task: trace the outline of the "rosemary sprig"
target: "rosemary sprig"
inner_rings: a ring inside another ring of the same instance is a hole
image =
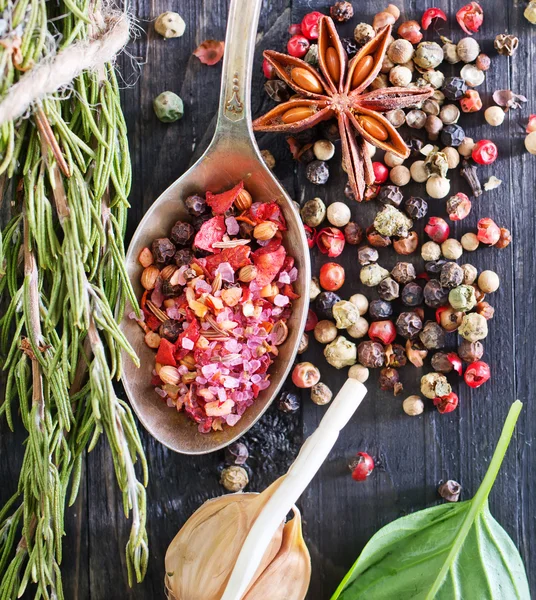
[[[0,198],[13,207],[13,217],[4,229],[0,240],[0,293],[6,308],[0,320],[0,352],[6,377],[6,387],[0,410],[12,430],[17,413],[28,433],[17,491],[0,511],[0,600],[10,600],[23,594],[32,583],[36,598],[64,598],[60,572],[65,507],[74,503],[78,491],[85,452],[93,448],[103,432],[110,445],[116,477],[123,496],[125,514],[133,519],[126,551],[129,583],[143,579],[147,564],[146,501],[147,467],[141,443],[130,407],[117,398],[111,380],[120,378],[121,351],[126,352],[137,363],[138,359],[116,323],[122,318],[126,301],[136,302],[124,265],[123,239],[131,177],[126,130],[113,66],[108,65],[97,73],[83,73],[72,85],[78,93],[66,100],[61,94],[45,99],[28,118],[0,127]],[[9,16],[9,29],[0,42],[0,99],[23,73],[46,55],[53,37],[60,40],[60,48],[89,36],[98,21],[98,4],[90,0],[62,0],[55,4],[40,0],[0,0],[0,11]],[[142,467],[138,477],[136,462]]]

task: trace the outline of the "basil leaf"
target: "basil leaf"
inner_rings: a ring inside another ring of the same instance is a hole
[[[522,404],[518,401],[512,405],[487,473],[478,491],[472,500],[454,504],[446,504],[423,510],[390,523],[373,536],[333,596],[331,600],[452,600],[456,599],[487,600],[530,600],[530,593],[523,562],[512,540],[490,513],[488,505],[488,497],[510,441]]]

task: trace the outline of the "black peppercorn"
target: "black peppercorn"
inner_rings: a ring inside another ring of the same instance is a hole
[[[297,158],[301,163],[307,164],[314,160],[315,158],[312,142],[304,146],[298,151]]]
[[[407,359],[404,347],[399,344],[393,344],[386,347],[385,352],[386,359],[385,363],[387,367],[388,366],[398,368],[405,366],[407,362]]]
[[[179,267],[190,264],[193,260],[194,256],[193,252],[189,249],[181,249],[176,252],[174,256],[174,260],[175,264]]]
[[[276,102],[280,103],[288,101],[290,97],[290,90],[284,82],[280,80],[269,80],[264,83],[264,87],[265,91],[270,98]]]
[[[419,197],[413,197],[413,196],[406,200],[404,205],[406,213],[413,219],[420,219],[425,217],[427,213],[428,209],[428,203],[423,199]]]
[[[362,242],[363,234],[363,230],[357,223],[353,222],[349,222],[344,229],[344,234],[346,242],[351,245],[357,245]]]
[[[368,368],[378,368],[384,365],[385,355],[383,346],[380,343],[371,341],[365,341],[360,343],[357,349],[358,353],[358,361],[364,366]]]
[[[412,281],[416,278],[416,273],[415,268],[413,264],[408,262],[398,262],[391,271],[391,275],[398,283],[402,284],[406,284]]]
[[[381,186],[378,196],[378,200],[383,204],[387,205],[391,205],[398,208],[402,202],[403,198],[403,195],[398,186],[392,185]]]
[[[420,333],[419,338],[421,342],[428,350],[439,349],[444,347],[445,343],[445,332],[441,326],[437,323],[432,321],[427,321]]]
[[[372,225],[367,228],[366,233],[367,240],[369,244],[375,247],[386,247],[391,245],[392,241],[390,237],[380,234]]]
[[[242,221],[240,221],[239,226],[239,236],[242,238],[251,238],[253,234],[253,231],[254,227],[252,224]]]
[[[312,127],[299,132],[293,132],[293,136],[299,145],[303,145],[314,142],[318,137],[316,128]]]
[[[462,143],[465,137],[465,133],[463,129],[460,125],[456,124],[450,124],[444,126],[441,132],[440,137],[442,144],[446,146],[457,147]]]
[[[463,281],[464,276],[464,272],[462,268],[454,262],[448,262],[442,267],[440,275],[440,280],[441,286],[445,288],[452,289],[460,285]]]
[[[416,137],[412,137],[408,140],[406,140],[406,145],[410,151],[410,155],[415,158],[416,157],[421,157],[421,150],[424,145],[424,141]]]
[[[383,320],[388,318],[392,315],[393,311],[392,305],[388,302],[380,299],[373,299],[369,304],[368,312],[371,319],[376,320]]]
[[[351,187],[349,183],[347,183],[344,190],[344,195],[349,199],[355,201],[356,199]]]
[[[399,297],[399,284],[395,280],[390,277],[388,277],[381,281],[377,288],[379,297],[386,301],[390,301],[394,300]]]
[[[152,253],[156,263],[163,264],[173,257],[176,251],[175,245],[171,241],[169,238],[156,238],[152,243]]]
[[[410,307],[414,307],[422,304],[423,300],[423,289],[418,283],[414,282],[410,282],[403,287],[401,294],[401,300],[403,304]]]
[[[194,228],[190,223],[178,220],[172,228],[170,237],[174,244],[178,246],[185,246],[191,243],[193,237],[195,233]]]
[[[159,328],[159,335],[169,341],[173,343],[177,341],[179,334],[183,332],[182,324],[179,320],[168,319],[162,323]]]
[[[465,362],[470,363],[477,361],[481,359],[484,353],[484,347],[480,341],[472,342],[464,339],[460,343],[458,347],[458,354],[461,359]]]
[[[353,7],[351,2],[345,1],[337,1],[334,5],[330,7],[330,15],[332,19],[338,22],[344,22],[349,20],[353,17],[354,11]]]
[[[441,89],[446,98],[453,101],[461,99],[465,94],[467,90],[467,85],[464,79],[460,77],[447,77],[444,81],[443,85]]]
[[[431,362],[432,368],[437,372],[444,374],[448,374],[453,370],[453,366],[452,362],[448,359],[448,354],[444,352],[436,352],[432,357]]]
[[[333,310],[332,312],[333,305],[341,300],[340,296],[330,291],[324,291],[319,294],[315,300],[315,311],[317,315],[320,320],[324,319],[333,320]]]
[[[398,371],[394,368],[390,367],[386,367],[381,369],[379,377],[379,386],[382,391],[393,391],[395,396],[399,394],[403,390],[403,386],[400,382],[400,377]]]
[[[425,269],[428,273],[435,274],[439,274],[444,266],[448,263],[448,261],[444,259],[438,259],[440,260],[433,261],[429,261],[425,263]]]
[[[482,188],[477,173],[477,167],[473,164],[466,160],[464,160],[460,169],[460,175],[467,181],[471,188],[473,196],[478,197],[482,194]]]
[[[375,248],[368,246],[363,246],[358,249],[358,259],[359,263],[363,266],[370,264],[377,261],[379,257],[379,253]]]
[[[332,119],[328,121],[323,121],[320,125],[320,130],[322,137],[330,141],[334,142],[340,139],[340,133],[337,121]],[[351,189],[348,183],[347,188]],[[345,189],[345,196],[346,194],[346,187]],[[351,198],[355,200],[355,197]]]
[[[356,54],[360,47],[357,43],[353,38],[342,38],[341,43],[349,58],[351,58]]]
[[[244,443],[240,442],[234,442],[225,448],[225,459],[227,464],[232,465],[244,465],[246,462],[249,456],[248,448]]]
[[[300,402],[297,394],[291,391],[283,391],[280,395],[277,402],[277,406],[280,411],[287,413],[293,413],[299,410],[300,406]]]
[[[329,177],[329,170],[327,164],[323,161],[318,160],[314,160],[308,164],[306,170],[306,176],[308,180],[312,183],[316,185],[323,185],[328,181]]]
[[[192,220],[192,224],[196,232],[197,231],[198,231],[204,223],[212,218],[212,215],[209,213],[205,213],[200,215],[193,218]]]
[[[165,298],[171,298],[179,296],[183,290],[182,286],[178,284],[174,285],[168,280],[164,280],[162,283],[162,293]]]
[[[199,216],[206,212],[207,206],[204,198],[198,195],[192,195],[187,197],[185,201],[185,205],[189,213],[194,216]]]
[[[423,326],[421,318],[414,312],[401,312],[396,321],[396,329],[398,334],[405,339],[410,339],[416,336],[421,330]]]
[[[438,279],[432,279],[425,284],[424,291],[424,301],[426,305],[432,308],[437,308],[446,304],[448,299],[448,289],[443,288],[440,283]]]

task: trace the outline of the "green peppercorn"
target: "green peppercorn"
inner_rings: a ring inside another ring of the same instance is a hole
[[[316,197],[306,202],[301,210],[301,216],[304,223],[310,227],[314,228],[319,226],[324,220],[326,216],[326,207],[324,203],[321,199]]]
[[[488,333],[488,329],[487,320],[481,315],[477,313],[469,313],[464,316],[461,324],[458,330],[459,334],[467,341],[474,342],[481,340],[487,337]]]
[[[356,323],[360,316],[358,308],[352,303],[345,300],[341,300],[333,305],[332,312],[336,322],[337,329],[347,329]]]
[[[381,281],[389,276],[389,271],[385,269],[376,263],[372,263],[363,267],[360,272],[360,279],[363,284],[369,287],[374,287],[378,285]]]
[[[388,236],[407,237],[411,228],[413,225],[413,221],[403,213],[391,205],[386,205],[376,216],[374,222],[374,227],[381,235]]]
[[[476,304],[475,288],[471,285],[460,285],[449,292],[449,303],[453,309],[466,312],[472,310]]]
[[[338,336],[335,340],[326,346],[324,350],[324,355],[328,363],[334,367],[340,369],[346,366],[351,366],[355,364],[357,360],[357,346],[342,336]]]
[[[431,399],[448,395],[452,390],[452,389],[445,375],[435,372],[424,375],[421,379],[421,393],[427,398]]]
[[[153,102],[153,107],[156,115],[159,120],[167,123],[174,122],[181,119],[184,113],[184,107],[182,99],[174,93],[169,91],[167,91],[158,95]]]

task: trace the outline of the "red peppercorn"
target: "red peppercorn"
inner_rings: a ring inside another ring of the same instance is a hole
[[[310,40],[314,40],[318,39],[319,33],[319,21],[323,14],[317,11],[313,11],[305,15],[301,23],[301,32],[306,38]]]
[[[302,31],[300,22],[296,24],[291,24],[288,29],[288,32],[291,36],[296,35],[302,35]]]
[[[449,413],[453,411],[457,408],[459,400],[457,394],[452,392],[445,396],[434,398],[433,402],[437,409],[441,414]]]
[[[352,478],[356,481],[365,481],[370,475],[374,469],[374,461],[368,453],[364,452],[359,452],[356,459],[352,461]]]
[[[374,184],[381,184],[388,180],[387,179],[389,175],[389,169],[382,163],[377,161],[372,163],[375,179]]]
[[[287,50],[289,55],[298,58],[303,58],[309,49],[310,45],[308,39],[301,35],[295,35],[290,38],[287,44]]]
[[[390,344],[396,339],[396,328],[393,322],[389,320],[371,322],[368,332],[370,339],[376,342],[380,342],[386,345]]]
[[[328,227],[319,231],[316,240],[317,245],[319,249],[323,254],[327,254],[330,257],[337,257],[342,253],[345,243],[345,238],[342,231],[334,227]]]
[[[263,73],[266,79],[275,79],[276,77],[276,73],[275,69],[271,63],[265,58],[266,59],[263,59],[262,67]]]
[[[482,106],[482,101],[479,92],[475,90],[468,90],[465,95],[460,101],[460,105],[463,112],[469,113],[474,112],[481,110]]]
[[[341,288],[345,280],[345,269],[340,265],[334,262],[330,262],[323,265],[320,270],[319,281],[322,288],[328,291],[335,291]]]
[[[304,224],[304,228],[308,246],[309,248],[313,248],[316,242],[316,238],[317,234],[316,229]]]
[[[446,209],[450,220],[457,221],[465,219],[471,211],[472,203],[466,194],[460,192],[450,197],[446,204]]]
[[[510,231],[506,228],[501,227],[500,232],[500,237],[499,241],[494,246],[501,249],[505,248],[511,243],[512,239]]]
[[[456,353],[452,352],[447,354],[447,358],[452,365],[453,366],[453,370],[457,372],[459,374],[457,375],[462,375],[462,362],[460,358]]]
[[[422,40],[423,36],[420,24],[414,20],[403,22],[399,27],[397,31],[399,36],[405,39],[413,44],[418,44]]]
[[[425,31],[430,27],[432,20],[438,18],[442,20],[447,21],[447,17],[445,13],[441,9],[437,8],[430,8],[425,11],[422,17],[421,24],[422,22],[422,27]]]
[[[470,35],[473,33],[478,31],[483,22],[483,10],[479,4],[473,1],[461,8],[456,14],[456,18],[458,23],[465,33]]]
[[[450,228],[447,222],[443,219],[439,217],[430,217],[428,223],[425,227],[425,231],[430,238],[430,239],[439,244],[440,244],[447,240],[450,232]]]
[[[310,309],[309,308],[305,326],[305,330],[306,332],[314,330],[315,327],[318,322],[318,317],[314,311]]]
[[[315,367],[311,362],[304,362],[302,363],[298,363],[294,368],[292,374],[292,380],[295,385],[300,388],[312,388],[320,379],[320,373],[317,367]]]
[[[536,114],[531,114],[529,117],[528,124],[526,130],[527,133],[532,133],[530,132],[536,131]]]
[[[467,368],[464,375],[464,379],[466,384],[472,388],[477,388],[489,380],[491,376],[490,372],[490,368],[488,364],[482,361],[478,361],[470,364]]]
[[[490,140],[480,140],[474,145],[472,152],[472,157],[475,162],[482,165],[488,165],[493,163],[497,158],[498,154],[498,150],[496,145]]]
[[[490,218],[483,218],[478,221],[477,228],[477,239],[482,243],[490,245],[495,245],[499,240],[501,236],[501,230],[497,224]]]

